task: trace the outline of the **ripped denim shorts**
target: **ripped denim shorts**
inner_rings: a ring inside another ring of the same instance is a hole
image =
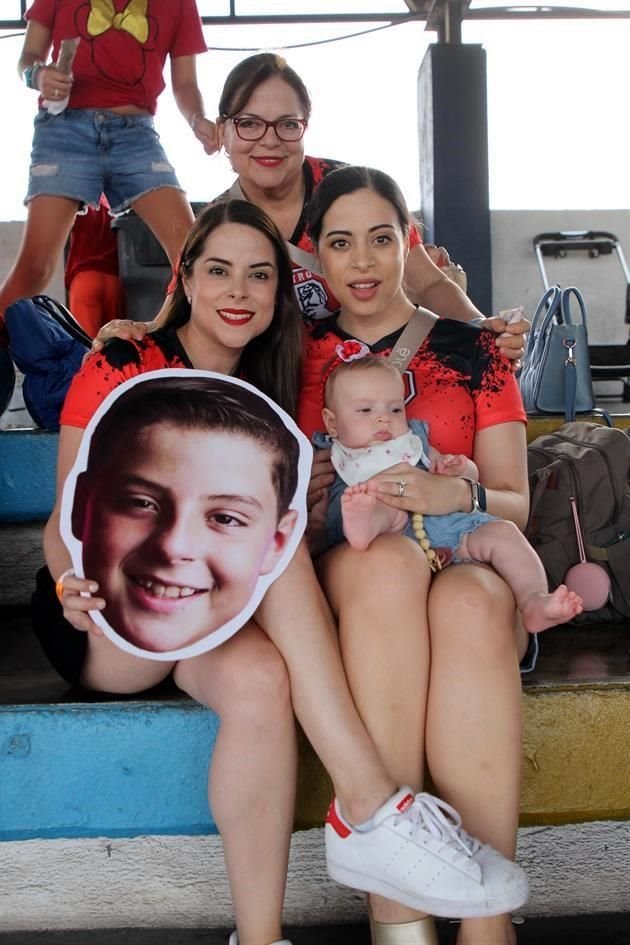
[[[101,193],[105,193],[113,213],[127,209],[141,196],[162,187],[182,189],[162,147],[151,116],[143,114],[123,115],[97,109],[67,109],[59,115],[52,115],[41,108],[35,119],[28,189],[25,203],[41,195],[64,197],[97,207]]]

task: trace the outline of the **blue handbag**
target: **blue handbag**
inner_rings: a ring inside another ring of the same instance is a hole
[[[525,408],[528,413],[543,413],[564,414],[566,422],[575,420],[576,413],[593,411],[594,398],[589,358],[585,303],[578,288],[552,286],[545,292],[532,319],[532,327],[525,350],[519,383]],[[574,319],[571,309],[573,300],[577,303],[578,321]]]

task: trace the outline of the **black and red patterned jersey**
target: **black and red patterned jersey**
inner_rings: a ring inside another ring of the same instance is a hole
[[[527,422],[516,380],[511,372],[510,362],[496,349],[494,332],[451,319],[439,319],[404,372],[407,415],[409,419],[423,420],[429,423],[431,445],[441,452],[472,456],[475,432],[506,422]],[[338,326],[336,316],[311,326],[307,343],[297,424],[309,438],[322,427],[323,390],[321,381],[335,354],[335,348],[338,343],[351,337]],[[368,347],[375,355],[387,356],[403,332],[401,328]]]
[[[107,342],[101,351],[91,355],[73,379],[65,400],[60,420],[61,425],[85,428],[93,415],[108,394],[125,381],[151,371],[169,368],[193,368],[191,363],[173,328],[165,328],[148,334],[141,340],[126,340],[115,338]]]

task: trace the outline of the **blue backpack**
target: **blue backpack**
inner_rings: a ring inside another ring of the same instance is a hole
[[[8,306],[5,312],[5,320],[9,341],[9,349],[14,362],[24,375],[23,392],[25,405],[37,425],[46,429],[58,429],[61,410],[71,380],[80,367],[84,356],[91,346],[91,339],[64,305],[45,295],[20,300]]]

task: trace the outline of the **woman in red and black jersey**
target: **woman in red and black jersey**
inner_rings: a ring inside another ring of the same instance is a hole
[[[470,563],[449,566],[432,579],[425,556],[418,544],[400,535],[383,535],[362,552],[342,544],[319,558],[318,574],[339,623],[342,655],[355,702],[390,771],[420,789],[425,756],[438,791],[463,812],[465,827],[513,858],[518,824],[521,739],[519,658],[531,669],[536,647],[515,620],[514,600],[508,586],[490,569]],[[430,443],[442,452],[467,454],[479,466],[481,484],[427,473],[403,463],[377,475],[380,501],[410,513],[468,512],[482,501],[489,512],[525,526],[528,498],[524,408],[508,362],[497,350],[491,332],[457,321],[438,319],[405,370],[407,416],[428,421]],[[324,178],[310,204],[310,232],[326,277],[341,306],[335,315],[310,327],[298,421],[308,435],[322,428],[322,385],[341,342],[353,338],[365,343],[376,355],[387,356],[413,315],[414,307],[402,287],[409,248],[409,216],[400,191],[388,175],[366,168],[343,167]],[[430,918],[379,897],[371,897],[374,945],[437,942]],[[515,938],[509,914],[461,920],[458,945],[513,945]],[[319,516],[333,475],[328,451],[316,453],[310,492],[311,506]],[[357,402],[356,411],[369,409]]]

